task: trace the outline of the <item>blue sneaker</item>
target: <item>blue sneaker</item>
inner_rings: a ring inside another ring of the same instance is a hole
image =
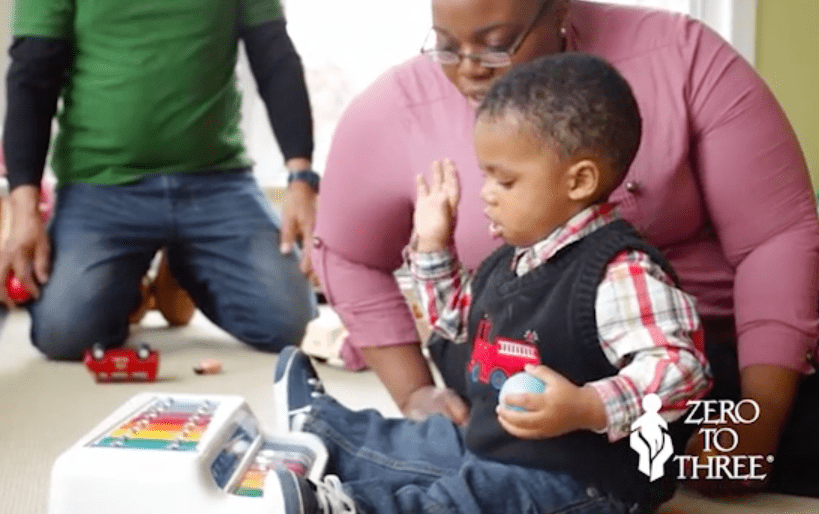
[[[299,348],[295,346],[287,346],[280,352],[274,373],[274,390],[276,430],[280,433],[285,433],[293,431],[300,431],[315,398],[324,394],[324,388],[308,356]]]
[[[337,476],[327,475],[321,481],[315,482],[297,475],[291,471],[284,468],[274,468],[266,476],[263,496],[267,502],[268,512],[287,514],[356,514],[355,502],[342,490],[341,483]]]

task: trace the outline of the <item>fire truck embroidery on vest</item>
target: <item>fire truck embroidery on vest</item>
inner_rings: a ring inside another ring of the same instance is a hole
[[[499,390],[508,377],[517,372],[522,371],[525,365],[530,363],[537,365],[541,363],[539,351],[537,344],[538,338],[536,333],[531,330],[527,330],[524,336],[525,340],[516,340],[496,335],[490,343],[488,339],[491,329],[491,322],[487,319],[482,319],[478,324],[473,344],[471,358],[467,366],[468,375],[471,382],[480,382],[491,385],[494,389]]]

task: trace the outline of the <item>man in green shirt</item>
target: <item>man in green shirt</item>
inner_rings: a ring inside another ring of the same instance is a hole
[[[8,80],[8,110],[3,133],[13,221],[10,237],[0,257],[0,277],[12,270],[37,298],[30,306],[33,342],[49,359],[79,360],[85,348],[97,343],[112,347],[123,343],[128,334],[128,313],[139,303],[139,283],[157,249],[166,247],[172,273],[207,317],[242,341],[269,352],[300,341],[314,312],[313,294],[305,274],[311,273],[307,251],[300,261],[291,248],[298,237],[311,242],[319,175],[310,169],[313,146],[312,122],[301,62],[286,31],[282,10],[277,0],[16,0],[12,20],[14,38]],[[244,44],[257,85],[290,174],[282,224],[271,209],[251,173],[239,127],[240,99],[234,72],[240,38]],[[58,184],[57,206],[48,233],[36,210],[36,199],[48,149]],[[52,144],[49,130],[55,115],[59,128]]]

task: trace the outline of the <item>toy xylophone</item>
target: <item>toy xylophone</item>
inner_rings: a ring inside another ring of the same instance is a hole
[[[264,432],[242,397],[235,396],[141,393],[125,403],[75,444],[58,457],[52,470],[48,514],[177,514],[185,512],[232,514],[269,513],[271,508],[265,500],[265,478],[271,468],[285,466],[297,473],[317,480],[323,473],[327,458],[326,450],[318,438],[306,433],[272,434]]]

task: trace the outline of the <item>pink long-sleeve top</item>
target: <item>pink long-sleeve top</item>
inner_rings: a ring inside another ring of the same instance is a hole
[[[699,22],[679,14],[573,0],[566,24],[567,50],[591,53],[608,59],[631,84],[643,116],[643,139],[634,163],[621,186],[612,195],[623,216],[642,231],[647,240],[662,250],[677,270],[684,289],[695,296],[702,316],[736,316],[740,368],[755,364],[775,364],[805,372],[817,338],[819,279],[819,225],[805,160],[792,129],[775,98],[751,66],[726,42]],[[490,238],[479,194],[482,178],[472,146],[474,110],[443,74],[439,65],[420,55],[388,71],[352,102],[339,122],[328,159],[319,200],[314,262],[328,298],[350,333],[343,355],[350,366],[355,366],[356,347],[417,343],[414,321],[391,273],[402,264],[402,251],[410,236],[417,173],[427,174],[432,160],[450,157],[458,166],[462,191],[454,243],[464,265],[473,269],[500,243]]]

